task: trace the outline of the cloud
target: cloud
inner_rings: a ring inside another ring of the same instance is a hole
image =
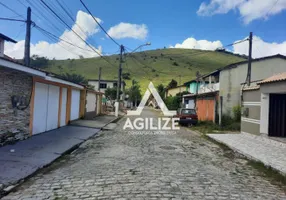
[[[267,19],[269,16],[277,14],[281,12],[286,9],[286,0],[230,0],[211,0],[209,4],[203,2],[200,6],[199,10],[197,12],[198,15],[205,16],[211,16],[217,14],[223,14],[227,13],[232,10],[239,10],[239,11],[244,23],[247,24],[254,20],[261,19]]]
[[[130,38],[143,40],[147,37],[148,31],[148,29],[146,25],[144,24],[140,24],[142,25],[126,23],[121,22],[121,23],[112,27],[108,30],[108,34],[112,37],[116,39]]]
[[[175,46],[171,46],[171,48],[177,48],[194,49],[210,50],[214,50],[216,49],[223,46],[221,42],[219,41],[215,41],[201,40],[197,40],[194,38],[188,38],[182,42],[181,44],[177,43]]]
[[[50,59],[54,58],[58,59],[77,58],[81,55],[85,57],[94,57],[99,56],[95,52],[90,49],[83,41],[70,30],[65,30],[63,34],[59,37],[62,39],[68,41],[73,44],[82,48],[90,50],[91,51],[86,51],[73,46],[66,43],[62,41],[59,41],[55,43],[50,43],[46,41],[40,41],[35,44],[31,44],[31,55],[37,54],[36,55],[48,57]],[[77,14],[76,19],[76,23],[81,27],[79,28],[75,23],[71,28],[76,32],[85,40],[89,37],[95,34],[99,31],[98,26],[93,19],[92,16],[80,10]],[[5,54],[11,57],[19,59],[23,58],[24,52],[24,39],[15,44],[11,43],[5,43]],[[97,52],[101,53],[102,49],[101,46],[96,47],[92,46]],[[98,21],[101,22],[101,20],[97,18]]]
[[[268,43],[264,41],[259,37],[257,36],[253,36],[253,41],[252,56],[253,58],[257,58],[267,56],[278,54],[281,54],[286,55],[286,41],[285,41],[281,43],[277,43],[273,42],[274,43]],[[249,42],[244,42],[242,43],[240,43],[233,46],[233,50],[235,54],[236,53],[248,55]]]

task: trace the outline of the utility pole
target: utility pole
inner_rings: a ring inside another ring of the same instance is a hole
[[[24,61],[25,65],[29,67],[30,65],[30,46],[31,30],[31,23],[32,25],[31,16],[31,9],[32,8],[28,7],[27,12],[26,30],[25,46],[24,57]]]
[[[117,93],[117,97],[116,99],[118,103],[120,99],[121,80],[122,72],[122,60],[123,62],[122,55],[124,50],[124,46],[122,45],[120,45],[120,58],[119,63],[120,61],[119,65],[118,78]]]
[[[179,86],[180,88],[179,89],[181,95],[181,75],[179,75]]]
[[[102,68],[100,66],[99,70],[98,83],[98,91],[100,92],[101,76],[101,72]]]
[[[252,56],[252,46],[253,34],[254,33],[250,32],[249,39],[249,48],[248,63],[247,78],[247,85],[250,86],[251,78],[251,72]]]
[[[117,91],[116,97],[115,108],[115,114],[116,118],[118,116],[120,104],[119,105],[120,99],[120,94],[121,84],[122,68],[122,61],[123,63],[122,55],[124,50],[124,46],[122,45],[120,45],[120,58],[119,63],[120,61],[119,65],[118,76]]]

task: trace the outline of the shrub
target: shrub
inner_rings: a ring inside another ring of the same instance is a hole
[[[156,72],[156,70],[154,69],[152,69],[152,72]]]
[[[175,66],[179,66],[179,64],[177,62],[173,62],[174,67]]]
[[[233,111],[234,119],[235,122],[240,122],[241,120],[241,106],[239,105],[235,106],[234,106],[232,110]]]

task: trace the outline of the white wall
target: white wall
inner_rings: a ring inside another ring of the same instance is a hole
[[[91,112],[96,111],[96,94],[89,92],[87,92],[87,96],[86,100],[87,100],[86,106],[86,110],[87,112]]]
[[[261,103],[260,126],[260,133],[268,134],[269,117],[269,94],[265,93],[261,93]]]

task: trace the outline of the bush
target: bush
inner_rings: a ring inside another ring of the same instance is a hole
[[[241,120],[241,107],[239,104],[238,106],[234,106],[232,110],[233,110],[234,120],[236,122],[240,122]]]
[[[174,67],[175,66],[179,66],[179,64],[177,62],[173,62]]]
[[[156,72],[156,70],[154,69],[152,69],[152,72]]]
[[[180,102],[181,104],[180,98],[177,96],[171,97],[173,96],[170,96],[165,99],[165,103],[168,109],[171,110],[177,110],[180,106]]]

